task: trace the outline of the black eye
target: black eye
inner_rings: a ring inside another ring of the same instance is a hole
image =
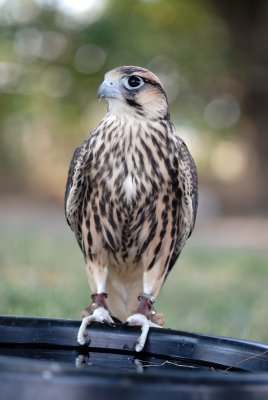
[[[143,79],[138,76],[133,75],[129,77],[125,77],[123,81],[125,87],[129,90],[133,90],[142,86],[143,86],[144,82]]]
[[[140,86],[141,82],[141,78],[137,76],[131,76],[128,80],[128,84],[129,86],[134,88]]]

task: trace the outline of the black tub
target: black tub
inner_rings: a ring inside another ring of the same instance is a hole
[[[77,345],[76,337],[80,321],[37,318],[9,317],[4,315],[0,320],[0,400],[10,399],[31,400],[55,399],[77,400],[92,399],[100,400],[109,399],[170,400],[175,399],[186,400],[227,400],[268,399],[268,345],[236,339],[203,335],[163,329],[151,329],[145,349],[141,354],[132,350],[140,330],[119,324],[112,325],[92,324],[89,329],[90,347]]]

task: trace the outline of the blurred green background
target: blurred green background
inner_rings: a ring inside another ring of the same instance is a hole
[[[157,308],[166,314],[167,327],[268,341],[267,292],[268,260],[268,111],[268,3],[261,0],[214,1],[209,0],[23,0],[0,0],[0,269],[0,314],[8,314],[76,318],[88,302],[89,293],[82,255],[64,219],[63,196],[66,176],[72,153],[105,113],[105,104],[97,102],[97,91],[106,71],[119,65],[139,65],[150,69],[160,77],[168,94],[172,119],[191,150],[197,163],[200,181],[200,208],[195,232],[158,298]]]

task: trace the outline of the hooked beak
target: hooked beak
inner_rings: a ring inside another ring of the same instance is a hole
[[[120,91],[118,82],[113,81],[115,80],[109,79],[105,79],[99,88],[98,93],[98,97],[99,99],[106,98],[104,99],[118,97],[119,94],[120,96]]]

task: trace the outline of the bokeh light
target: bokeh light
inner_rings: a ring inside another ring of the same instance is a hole
[[[224,94],[224,95],[211,101],[212,102],[208,103],[204,111],[204,116],[205,120],[209,126],[213,129],[220,129],[229,128],[236,124],[240,117],[240,105],[238,101],[232,96],[228,94]]]
[[[25,28],[18,31],[16,34],[14,42],[14,51],[18,56],[22,58],[24,62],[30,63],[37,59],[41,53],[42,39],[42,35],[40,31],[36,29],[32,28]]]
[[[249,161],[249,152],[246,144],[244,143],[228,140],[230,141],[221,141],[216,144],[210,159],[211,165],[213,172],[217,178],[225,182],[232,182],[237,181],[245,175]]]
[[[0,62],[0,91],[8,93],[12,93],[16,88],[18,86],[19,80],[22,74],[23,69],[22,65],[18,64],[19,63],[4,62]]]
[[[105,52],[101,47],[94,44],[88,44],[80,47],[77,51],[75,55],[74,62],[75,68],[81,73],[86,74],[90,74],[98,72],[103,66],[106,60],[106,56]]]
[[[47,69],[44,72],[41,79],[41,90],[47,95],[53,97],[62,97],[66,95],[70,89],[72,85],[73,81],[71,73],[67,68],[63,67],[56,67],[52,66]]]

